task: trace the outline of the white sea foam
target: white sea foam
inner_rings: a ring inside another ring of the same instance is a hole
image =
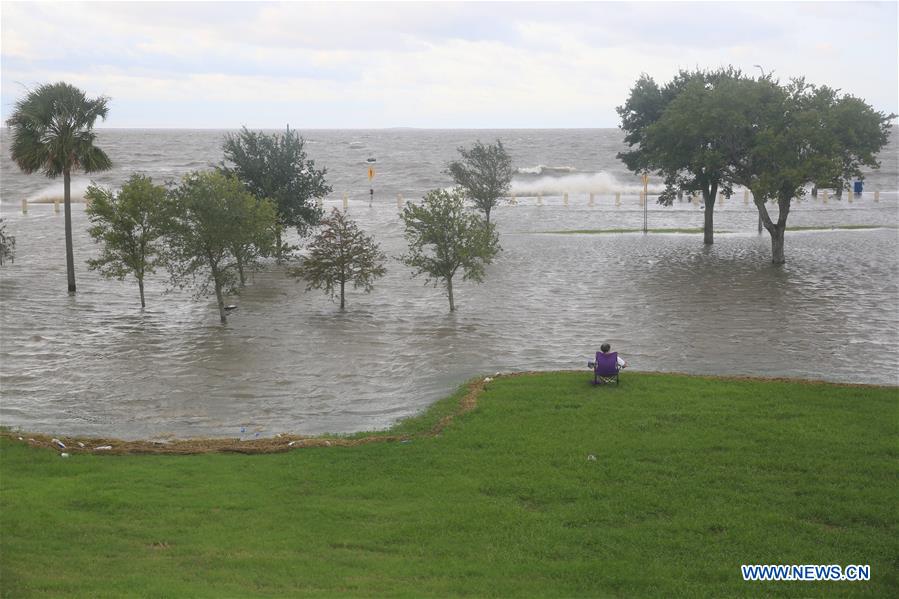
[[[576,168],[569,166],[549,166],[541,164],[533,167],[520,167],[516,169],[517,174],[536,175],[552,175],[557,173],[562,174],[577,172]]]
[[[29,203],[50,203],[55,200],[64,201],[64,183],[60,180],[45,187],[26,198]],[[91,181],[87,179],[73,179],[71,182],[71,197],[72,201],[79,202],[83,201],[88,187],[91,185]]]
[[[620,192],[624,194],[639,194],[642,190],[642,185],[634,182],[624,182],[606,172],[582,173],[551,177],[542,177],[532,180],[513,179],[511,192],[517,195],[535,195],[539,193],[546,195],[559,195],[563,193],[595,193],[599,194]],[[648,186],[649,193],[659,193],[665,188],[658,182]]]

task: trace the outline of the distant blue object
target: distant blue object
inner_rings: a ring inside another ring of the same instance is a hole
[[[863,182],[861,181],[855,181],[853,190],[856,195],[859,195],[863,193]]]
[[[241,427],[240,432],[243,433],[246,431],[245,427]]]

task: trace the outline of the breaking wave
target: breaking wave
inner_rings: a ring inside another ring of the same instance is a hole
[[[534,179],[519,177],[512,178],[511,192],[517,195],[559,195],[563,193],[595,193],[599,194],[620,192],[626,194],[639,194],[642,190],[642,185],[638,182],[633,180],[625,182],[606,172],[580,173],[557,176],[544,176]],[[650,184],[648,188],[651,193],[659,193],[665,188],[662,184]]]

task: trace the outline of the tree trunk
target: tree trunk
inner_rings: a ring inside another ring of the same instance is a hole
[[[787,218],[790,210],[790,202],[791,198],[782,198],[778,200],[779,213],[777,224],[772,221],[765,205],[764,200],[755,202],[759,212],[759,216],[762,223],[771,236],[772,250],[772,263],[778,265],[785,263],[784,244],[784,236]],[[753,192],[753,196],[758,195]]]
[[[217,269],[213,268],[213,277],[221,324],[227,324],[222,288]]]
[[[449,300],[450,312],[454,312],[455,308],[454,303],[453,291],[452,280],[452,276],[447,278],[447,288],[448,296]]]
[[[140,295],[141,308],[145,308],[144,284],[142,275],[138,277],[138,283]]]
[[[245,286],[245,277],[243,265],[243,259],[240,251],[236,252],[236,258],[239,275],[240,284],[241,288]]]
[[[282,261],[282,233],[280,225],[275,224],[276,244],[276,260],[279,265]]]
[[[770,233],[771,233],[772,252],[772,263],[780,265],[785,263],[784,248],[784,235],[785,227],[782,227],[775,225]]]
[[[340,309],[342,312],[345,308],[345,280],[341,277],[340,284]]]
[[[714,215],[714,207],[718,188],[717,184],[713,184],[708,191],[703,190],[705,211],[704,209],[704,245],[712,245],[714,242],[714,233],[713,229]]]
[[[490,221],[490,212],[491,212],[490,208],[487,208],[485,211],[486,219],[486,223],[489,227]]]
[[[65,170],[63,174],[64,178],[64,205],[66,253],[66,260],[68,287],[68,294],[75,294],[76,289],[74,263],[72,229],[71,204],[71,176],[69,171]]]

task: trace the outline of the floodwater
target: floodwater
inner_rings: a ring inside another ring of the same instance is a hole
[[[319,291],[307,291],[273,263],[252,277],[226,327],[219,326],[213,298],[194,298],[185,291],[167,292],[164,272],[147,281],[148,308],[141,311],[134,282],[107,281],[87,269],[83,262],[97,251],[86,233],[87,222],[81,205],[73,206],[78,295],[66,295],[63,222],[50,205],[31,205],[27,215],[20,214],[17,194],[26,193],[4,176],[2,214],[17,242],[16,261],[0,270],[0,419],[4,425],[41,432],[139,438],[234,436],[255,434],[345,432],[382,428],[422,410],[472,376],[494,372],[583,368],[600,343],[608,340],[637,370],[817,378],[838,381],[895,384],[899,381],[899,207],[894,180],[875,204],[870,192],[855,201],[801,202],[790,215],[790,226],[877,225],[876,229],[787,232],[787,265],[771,266],[768,234],[757,235],[755,208],[743,204],[741,191],[716,211],[717,243],[706,249],[697,234],[552,234],[547,231],[640,227],[644,219],[630,179],[603,171],[578,172],[557,175],[552,184],[571,189],[568,206],[548,188],[541,207],[533,197],[495,211],[503,248],[482,285],[456,282],[457,313],[450,314],[444,292],[411,277],[408,269],[394,259],[371,295],[350,291],[345,314]],[[349,214],[378,239],[389,256],[400,255],[405,248],[395,198],[381,198],[373,206],[351,194]],[[700,208],[685,202],[669,208],[649,206],[649,227],[700,227],[703,219]],[[577,178],[618,185],[626,192],[617,208],[609,189],[598,190],[593,207]],[[419,185],[435,186],[429,173],[394,185],[412,199]],[[535,180],[525,171],[515,181],[524,194]],[[341,206],[342,190],[336,186],[325,207]]]

